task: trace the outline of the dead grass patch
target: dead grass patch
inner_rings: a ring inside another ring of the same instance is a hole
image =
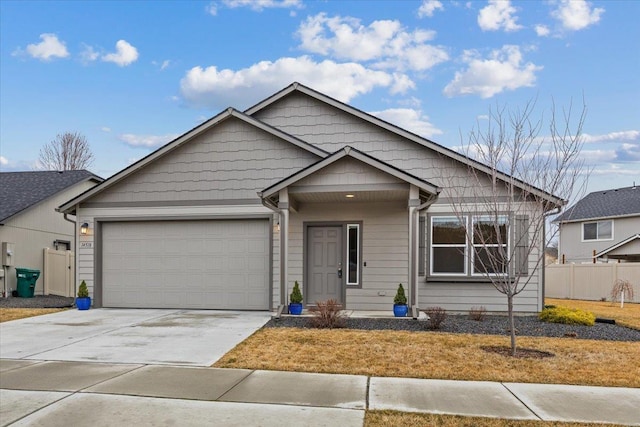
[[[606,386],[640,387],[640,366],[637,362],[637,356],[640,352],[640,343],[628,342],[605,342],[594,340],[570,340],[565,338],[519,337],[518,342],[519,347],[554,353],[555,357],[540,359],[514,358],[484,351],[482,346],[509,346],[509,338],[505,336],[435,333],[431,332],[340,330],[313,330],[289,328],[266,328],[258,331],[215,363],[214,367],[349,374],[388,377],[432,378],[439,379],[568,384]]]
[[[0,323],[3,322],[25,318],[43,315],[57,312],[67,310],[67,308],[0,308]]]
[[[406,413],[394,411],[366,411],[364,427],[388,427],[405,426],[409,427],[413,426],[464,427],[545,427],[551,426],[566,427],[590,427],[601,426],[601,424],[585,423],[577,423],[549,422],[533,420],[515,420],[447,415],[419,413]]]
[[[639,330],[640,330],[640,303],[625,303],[623,308],[620,308],[620,302],[615,303],[603,301],[570,300],[564,299],[545,298],[545,304],[550,305],[562,306],[572,308],[576,308],[594,313],[596,317],[611,319],[616,320],[616,324]]]

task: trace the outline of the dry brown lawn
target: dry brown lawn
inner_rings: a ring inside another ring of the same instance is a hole
[[[67,310],[67,308],[0,308],[0,323],[3,322],[42,315]]]
[[[545,304],[550,305],[562,306],[572,308],[576,308],[592,312],[598,317],[616,320],[616,324],[640,330],[640,303],[625,303],[622,309],[619,303],[597,301],[575,300],[545,298]]]
[[[552,383],[607,386],[640,387],[640,365],[637,360],[640,349],[640,342],[608,342],[568,338],[518,337],[518,346],[552,352],[556,356],[540,359],[513,358],[483,351],[481,346],[508,345],[508,336],[456,334],[431,332],[371,331],[340,329],[328,330],[283,328],[266,328],[258,331],[215,363],[215,367],[310,372],[353,374],[373,376],[539,383]]]
[[[590,427],[601,426],[601,424],[581,423],[567,423],[523,420],[514,420],[472,417],[467,417],[448,415],[412,413],[407,413],[392,411],[366,411],[364,427],[368,427],[425,426],[456,427],[460,426],[465,427],[545,427],[553,426],[564,427]]]

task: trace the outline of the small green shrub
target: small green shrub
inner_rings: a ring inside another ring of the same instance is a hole
[[[303,299],[302,293],[301,293],[298,281],[295,281],[294,287],[290,295],[290,302],[293,303],[302,303]]]
[[[84,298],[89,297],[89,294],[87,286],[84,280],[83,280],[80,285],[78,291],[78,297],[80,298]]]
[[[572,309],[565,307],[559,306],[552,308],[545,308],[539,315],[539,319],[545,322],[566,324],[575,325],[580,325],[593,326],[595,322],[595,316],[593,313],[578,309]]]
[[[404,289],[402,284],[400,283],[396,294],[394,298],[394,304],[397,305],[405,305],[407,304],[407,300]]]

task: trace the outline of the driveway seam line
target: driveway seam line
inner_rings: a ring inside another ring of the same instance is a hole
[[[231,387],[218,397],[215,401],[221,401],[222,398],[227,394],[234,389],[252,375],[256,372],[256,370],[252,370],[249,374],[245,376],[239,381]]]
[[[9,424],[6,425],[7,427],[12,425],[38,412],[48,407],[72,396],[77,392],[61,392],[64,393],[68,393],[68,395],[64,396],[49,403],[31,412],[16,419]],[[38,392],[41,390],[18,390],[21,391],[34,392]],[[13,390],[11,389],[4,389],[7,390]]]
[[[143,364],[135,364],[140,366],[138,366],[130,370],[126,371],[114,376],[95,383],[86,387],[83,388],[76,391],[78,393],[85,393],[85,392],[88,388],[96,386],[102,384],[106,382],[120,377],[127,374],[148,366],[149,365]],[[95,363],[93,362],[79,362],[82,363]],[[86,391],[86,393],[91,393],[90,391]],[[99,363],[105,363],[103,362],[96,362]],[[110,364],[108,365],[114,365],[112,364],[108,363]]]
[[[500,381],[500,385],[501,385],[512,395],[527,409],[535,416],[542,421],[546,421],[541,417],[518,396],[504,383]]]

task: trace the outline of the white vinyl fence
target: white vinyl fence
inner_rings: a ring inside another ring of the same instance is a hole
[[[44,281],[44,294],[47,295],[51,294],[69,297],[75,296],[74,279],[75,261],[74,253],[70,251],[59,251],[47,248],[44,248],[44,269],[43,273]]]
[[[553,264],[545,266],[545,296],[553,298],[592,300],[600,300],[605,297],[610,302],[610,294],[612,286],[617,279],[627,280],[632,284],[634,291],[634,297],[633,302],[640,302],[640,263],[602,263],[600,264]]]

